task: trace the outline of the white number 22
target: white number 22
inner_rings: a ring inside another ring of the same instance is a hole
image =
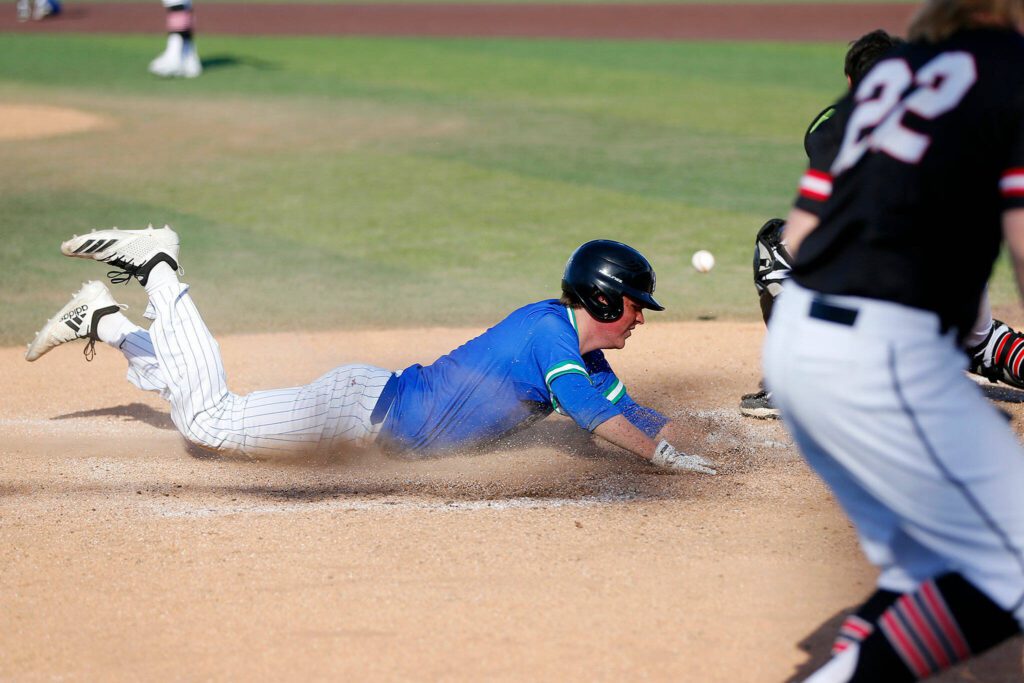
[[[911,164],[918,163],[931,143],[930,137],[905,127],[903,120],[906,113],[910,112],[926,120],[931,120],[955,108],[977,80],[974,58],[967,52],[947,52],[926,63],[915,75],[903,59],[888,59],[878,64],[857,88],[854,99],[857,104],[847,125],[842,147],[831,168],[832,175],[836,176],[855,165],[868,150],[881,151],[898,160]]]

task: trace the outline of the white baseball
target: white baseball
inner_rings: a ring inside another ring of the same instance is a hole
[[[694,253],[691,259],[692,266],[700,273],[707,273],[715,266],[715,259],[712,253],[706,250],[699,250]]]

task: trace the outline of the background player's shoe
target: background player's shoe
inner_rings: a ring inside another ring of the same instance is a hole
[[[40,20],[61,14],[62,8],[58,0],[35,0],[32,16],[33,20]]]
[[[31,18],[32,10],[32,4],[30,0],[17,0],[16,9],[16,13],[18,21],[26,21]]]
[[[119,311],[123,306],[115,301],[105,284],[100,281],[90,281],[85,284],[55,316],[46,322],[29,345],[25,356],[27,361],[34,361],[57,346],[78,339],[88,339],[84,352],[87,360],[91,360],[95,353],[94,344],[98,340],[97,327],[100,318],[106,314]]]
[[[763,389],[755,393],[747,394],[741,397],[740,408],[740,412],[745,416],[763,419],[776,419],[780,417],[780,412],[778,408],[773,405],[771,398],[771,392]]]
[[[111,271],[106,274],[115,283],[123,283],[135,276],[144,286],[152,269],[159,262],[168,263],[173,270],[178,270],[179,237],[168,225],[160,229],[155,229],[150,225],[146,230],[120,230],[116,228],[96,231],[80,236],[75,236],[61,245],[61,251],[67,256],[92,259],[118,267],[121,271]]]
[[[1024,367],[1024,335],[1014,330],[1002,321],[994,320],[987,338],[980,344],[967,351],[970,357],[969,372],[986,378],[993,382],[1001,382],[1017,388],[1024,389],[1024,380],[1020,372]]]
[[[193,41],[189,40],[184,43],[182,59],[181,77],[188,78],[194,78],[199,76],[202,72],[201,62],[198,56],[197,50]]]
[[[202,66],[193,40],[185,40],[180,34],[168,34],[166,49],[150,63],[149,68],[150,73],[162,77],[169,77],[194,78],[202,74]]]
[[[203,73],[203,63],[199,57],[199,52],[196,48],[196,43],[187,39],[181,51],[181,78],[195,78]]]

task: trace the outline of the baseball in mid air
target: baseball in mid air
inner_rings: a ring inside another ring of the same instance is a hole
[[[715,259],[712,253],[706,250],[698,250],[693,255],[691,259],[692,266],[700,273],[706,273],[712,270],[715,264]]]

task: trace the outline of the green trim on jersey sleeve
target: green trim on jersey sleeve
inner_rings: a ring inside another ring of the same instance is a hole
[[[585,367],[573,361],[566,361],[555,364],[545,374],[545,382],[550,391],[551,382],[558,377],[566,374],[573,373],[581,374],[589,378],[589,374]]]
[[[571,307],[566,307],[566,309],[569,321],[572,327],[577,334],[577,336],[579,332],[578,323],[575,310]]]
[[[808,129],[807,134],[813,133],[818,127],[833,116],[836,112],[835,107],[830,107],[821,113]]]
[[[563,361],[552,366],[545,374],[545,383],[548,389],[553,409],[560,414],[564,414],[560,407],[556,398],[551,388],[551,382],[560,377],[571,373],[581,374],[592,382],[589,374],[583,366],[573,361]]]
[[[626,394],[625,386],[621,380],[616,379],[616,382],[604,392],[605,397],[613,404],[617,404]]]

